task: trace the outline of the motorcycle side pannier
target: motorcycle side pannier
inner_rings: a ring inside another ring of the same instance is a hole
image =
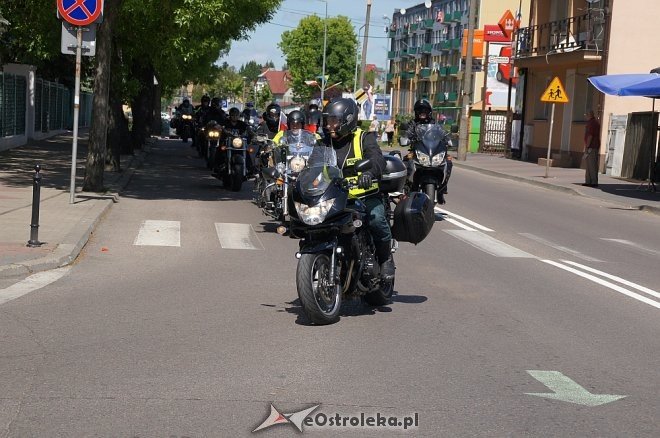
[[[434,201],[430,200],[426,194],[419,192],[413,192],[400,200],[395,209],[392,230],[392,235],[397,241],[417,244],[424,240],[431,230],[435,222]]]
[[[404,187],[407,175],[407,170],[405,164],[397,156],[391,155],[385,155],[386,167],[383,173],[380,183],[380,188],[381,192],[385,193],[402,192]]]

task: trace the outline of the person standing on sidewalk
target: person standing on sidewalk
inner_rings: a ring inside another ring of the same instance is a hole
[[[594,187],[598,187],[598,171],[600,143],[600,124],[596,118],[593,110],[590,110],[586,113],[587,117],[587,123],[585,128],[584,143],[584,153],[583,158],[585,161],[585,182],[582,186]]]
[[[386,133],[387,139],[387,144],[390,148],[393,144],[393,139],[395,128],[394,121],[393,119],[389,119],[386,124],[384,131]]]

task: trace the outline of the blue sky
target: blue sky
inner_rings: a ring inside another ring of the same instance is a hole
[[[277,45],[280,40],[281,33],[296,27],[301,19],[308,15],[316,14],[321,17],[325,16],[325,2],[318,0],[285,0],[278,11],[270,22],[259,27],[251,34],[249,40],[233,42],[229,55],[220,59],[220,63],[225,62],[238,68],[242,65],[252,60],[262,64],[272,59],[277,69],[281,68],[285,61]],[[382,16],[387,15],[390,19],[395,9],[423,3],[423,0],[372,0],[370,19],[367,63],[373,63],[383,68],[385,61],[388,41],[385,34],[384,28],[388,22]],[[346,15],[353,21],[356,36],[360,27],[365,24],[367,0],[327,0],[327,16]]]

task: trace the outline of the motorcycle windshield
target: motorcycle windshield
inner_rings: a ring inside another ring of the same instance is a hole
[[[335,166],[319,164],[304,168],[298,178],[300,189],[304,197],[315,197],[323,194],[334,181],[342,178],[342,171],[337,167]]]
[[[308,131],[300,129],[295,131],[287,131],[283,138],[286,143],[288,150],[288,155],[310,156],[316,143],[316,137]]]
[[[421,138],[422,138],[419,149],[430,156],[432,156],[447,150],[446,139],[446,132],[438,125],[435,124],[428,127]]]

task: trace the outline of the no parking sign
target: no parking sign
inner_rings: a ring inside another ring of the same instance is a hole
[[[57,0],[57,7],[60,17],[69,23],[76,26],[86,26],[98,20],[102,13],[103,9],[103,0]]]

